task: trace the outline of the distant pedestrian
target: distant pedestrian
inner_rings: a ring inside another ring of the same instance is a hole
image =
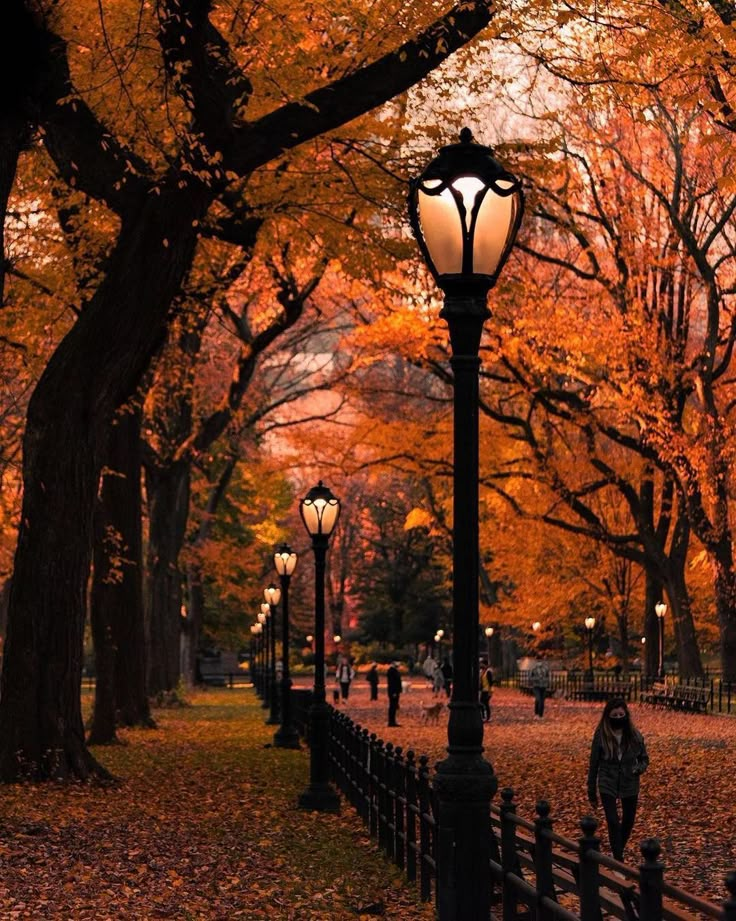
[[[354,669],[346,657],[342,657],[337,667],[336,680],[339,684],[340,688],[340,694],[343,701],[347,701],[349,696],[350,685],[354,677],[355,673]]]
[[[541,719],[544,715],[545,700],[550,681],[550,675],[549,668],[545,662],[541,661],[535,664],[531,671],[530,678],[531,686],[534,699],[534,716]]]
[[[434,662],[434,668],[432,678],[432,687],[433,695],[435,698],[441,694],[444,686],[444,676],[439,662]]]
[[[593,736],[587,781],[589,802],[596,809],[598,804],[598,792],[605,815],[612,854],[614,858],[621,861],[634,824],[640,786],[640,775],[647,770],[649,759],[643,737],[633,723],[626,703],[623,699],[613,698],[606,703],[601,718]],[[621,805],[620,818],[618,806],[619,801]]]
[[[366,678],[370,687],[370,700],[374,701],[378,699],[379,676],[378,674],[377,663],[374,661],[366,674]]]
[[[491,715],[490,701],[493,693],[493,674],[491,668],[484,662],[481,669],[480,678],[480,702],[483,720],[486,722],[490,721]]]
[[[396,715],[399,708],[399,701],[402,690],[402,683],[399,662],[393,661],[387,672],[387,691],[389,700],[388,717],[388,727],[394,727],[399,725],[396,721]]]
[[[449,658],[445,657],[442,663],[441,670],[443,677],[443,686],[445,693],[448,698],[451,696],[453,675],[453,668],[449,660]]]

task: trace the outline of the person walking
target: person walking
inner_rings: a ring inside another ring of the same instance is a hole
[[[377,667],[377,663],[374,661],[365,675],[370,687],[370,700],[374,701],[378,699],[378,693],[379,679]]]
[[[433,691],[433,695],[436,699],[441,693],[444,686],[444,677],[441,666],[439,662],[435,662],[434,665],[432,691]]]
[[[402,690],[402,683],[399,662],[393,661],[387,672],[387,691],[389,700],[388,717],[388,727],[395,727],[399,725],[396,721],[396,715],[399,708],[399,701]]]
[[[341,700],[348,701],[350,685],[355,673],[354,669],[346,657],[342,657],[337,667],[336,678],[340,687]]]
[[[643,737],[632,721],[626,702],[620,698],[613,698],[607,702],[593,737],[587,781],[589,802],[593,808],[597,808],[599,793],[607,824],[609,840],[613,857],[619,861],[623,860],[623,854],[633,828],[637,808],[641,774],[645,772],[650,762]],[[619,802],[622,811],[619,817]]]
[[[491,668],[483,661],[480,677],[480,702],[482,714],[484,722],[489,722],[491,717],[490,701],[493,691],[493,674]]]
[[[545,700],[550,680],[549,666],[543,661],[538,661],[531,670],[530,680],[534,701],[534,717],[540,719],[544,716]]]
[[[442,663],[441,670],[443,677],[443,687],[447,698],[450,698],[452,689],[452,682],[454,674],[452,665],[448,657],[445,657]]]

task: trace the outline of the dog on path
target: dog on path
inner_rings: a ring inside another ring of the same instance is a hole
[[[445,706],[444,702],[440,700],[427,705],[423,702],[420,702],[420,713],[421,721],[426,724],[438,724],[440,715]]]

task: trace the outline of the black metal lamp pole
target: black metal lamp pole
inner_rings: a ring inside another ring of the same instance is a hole
[[[339,796],[329,782],[329,731],[330,709],[326,702],[325,685],[325,645],[324,641],[325,623],[325,577],[326,555],[330,537],[340,513],[340,503],[320,480],[318,486],[312,488],[300,504],[301,517],[311,538],[315,561],[315,629],[314,682],[312,702],[309,713],[310,773],[309,785],[299,797],[298,804],[301,808],[318,811],[339,812],[340,808]]]
[[[268,649],[269,663],[268,693],[269,707],[269,715],[266,721],[266,725],[279,725],[279,709],[278,684],[276,670],[276,636],[277,632],[276,617],[276,603],[265,601],[261,606],[263,613],[268,612],[269,636],[269,645]],[[264,597],[268,597],[269,589],[274,586],[269,586],[264,592]]]
[[[666,603],[662,602],[658,602],[655,606],[655,612],[657,617],[658,623],[658,678],[664,678],[664,622],[667,609]]]
[[[593,638],[595,623],[595,617],[587,617],[584,622],[588,646],[589,672],[590,681],[593,682],[594,678],[593,651]]]
[[[486,637],[487,653],[487,663],[489,667],[493,667],[492,654],[492,639],[494,632],[494,628],[490,626],[485,628],[484,632]]]
[[[258,620],[262,627],[262,672],[261,687],[262,709],[270,709],[270,703],[269,655],[270,643],[270,629],[269,618],[270,610],[266,612],[261,604],[261,609],[258,615]]]
[[[490,802],[498,784],[491,765],[483,756],[483,724],[478,695],[479,591],[479,349],[484,322],[490,314],[485,302],[511,249],[520,222],[523,205],[520,183],[493,158],[491,150],[473,142],[471,132],[464,128],[459,143],[444,148],[411,186],[409,205],[412,228],[432,274],[445,295],[441,316],[447,321],[452,351],[451,364],[454,378],[453,569],[453,687],[448,725],[448,757],[438,764],[434,784],[439,806],[438,907],[440,921],[487,921],[490,917]]]
[[[281,590],[282,618],[282,659],[281,696],[281,724],[274,736],[274,745],[278,747],[291,748],[300,748],[299,734],[292,720],[290,667],[289,662],[289,604],[288,606],[290,580],[297,563],[297,554],[291,550],[287,544],[282,544],[274,555],[274,562],[280,580]]]

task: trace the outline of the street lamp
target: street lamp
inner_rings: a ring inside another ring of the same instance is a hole
[[[655,604],[655,611],[658,621],[659,630],[658,631],[659,642],[658,649],[658,678],[664,678],[664,622],[667,609],[667,604],[661,601]]]
[[[467,127],[460,133],[460,143],[446,146],[410,186],[409,215],[413,232],[429,269],[445,298],[440,316],[447,321],[452,352],[451,363],[454,380],[453,551],[453,656],[454,678],[448,725],[448,757],[438,764],[434,782],[439,806],[438,903],[440,921],[487,921],[490,913],[490,800],[498,785],[491,764],[483,758],[483,722],[478,698],[479,566],[479,350],[484,321],[490,315],[485,302],[510,252],[522,217],[523,199],[520,182],[497,162],[489,148],[475,143]]]
[[[260,691],[263,703],[262,708],[267,710],[270,706],[270,688],[269,665],[269,634],[270,606],[262,604],[257,619],[261,627],[261,631],[263,635],[262,642],[262,663],[261,672]]]
[[[274,735],[274,745],[278,747],[291,748],[300,748],[298,732],[292,721],[291,694],[292,683],[290,678],[289,659],[289,619],[288,594],[291,577],[296,567],[298,558],[296,553],[285,543],[279,546],[274,554],[274,564],[280,580],[282,607],[282,665],[281,688],[281,725]]]
[[[593,634],[596,621],[594,617],[590,616],[585,618],[584,622],[588,644],[589,672],[591,683],[593,680],[594,675],[593,664]]]
[[[311,538],[315,562],[315,665],[313,695],[309,714],[310,724],[310,783],[298,799],[299,807],[317,811],[339,812],[340,806],[339,797],[329,782],[329,752],[328,748],[330,711],[325,698],[325,645],[324,641],[325,625],[325,561],[330,537],[337,523],[340,513],[340,502],[320,480],[300,503],[300,513],[305,527]]]
[[[257,622],[250,627],[252,636],[251,671],[251,680],[255,688],[257,696],[260,696],[260,637],[263,629],[261,624]]]
[[[280,599],[280,591],[271,584],[264,591],[264,597],[266,601],[261,604],[261,610],[268,615],[269,636],[268,653],[270,662],[269,685],[269,696],[270,712],[265,724],[270,725],[279,725],[279,710],[278,687],[276,671],[276,634],[277,630],[276,617],[276,604],[272,600],[275,596],[273,592],[277,592]]]
[[[492,664],[491,655],[491,644],[492,638],[494,634],[494,628],[491,626],[487,626],[484,631],[486,639],[487,649],[487,663],[490,668]]]

